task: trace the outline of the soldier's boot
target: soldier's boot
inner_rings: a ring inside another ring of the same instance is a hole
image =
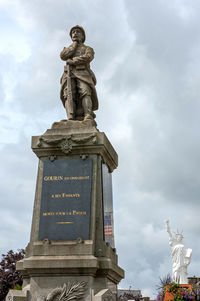
[[[93,120],[92,102],[91,98],[92,97],[87,95],[83,97],[82,100],[82,104],[84,112],[84,120]]]

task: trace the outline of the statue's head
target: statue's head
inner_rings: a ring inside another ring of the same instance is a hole
[[[182,242],[183,238],[183,234],[178,232],[178,230],[176,234],[175,235],[177,243],[178,242]]]
[[[70,31],[70,35],[73,42],[76,41],[84,43],[86,37],[85,36],[85,32],[83,28],[81,26],[77,25],[73,27],[72,27]]]

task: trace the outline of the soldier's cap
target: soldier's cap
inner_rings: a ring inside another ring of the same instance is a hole
[[[72,31],[77,28],[81,30],[83,34],[83,43],[84,43],[86,36],[85,37],[85,32],[83,28],[84,27],[82,27],[78,25],[74,26],[73,26],[70,31],[70,35],[72,39]]]

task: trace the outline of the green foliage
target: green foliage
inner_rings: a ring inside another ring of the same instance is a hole
[[[162,279],[160,277],[160,283],[157,287],[157,288],[159,291],[158,295],[157,296],[157,301],[164,301],[166,290],[166,286],[169,285],[168,291],[173,294],[174,300],[175,301],[200,301],[200,287],[199,285],[195,285],[190,289],[183,287],[182,287],[178,284],[171,281],[169,274]]]
[[[17,283],[14,287],[15,290],[22,290],[22,285],[18,284]]]
[[[167,275],[163,277],[164,278],[159,277],[160,282],[158,286],[157,285],[157,290],[160,290],[165,289],[166,285],[168,285],[172,282],[170,274],[167,274]]]
[[[159,292],[157,296],[157,301],[163,301],[164,299],[166,288],[166,286],[170,284],[171,282],[171,278],[170,274],[167,274],[167,275],[163,277],[164,278],[159,277],[160,282],[158,286],[157,284],[157,289]]]
[[[169,288],[169,292],[171,292],[172,293],[174,297],[174,301],[188,301],[193,300],[195,299],[195,295],[193,291],[191,289],[182,287],[179,284],[175,283],[171,283]]]
[[[170,282],[169,292],[170,292],[174,294],[179,290],[179,284],[172,282],[171,284]]]

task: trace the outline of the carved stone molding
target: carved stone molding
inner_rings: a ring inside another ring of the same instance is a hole
[[[85,155],[100,155],[102,159],[107,165],[111,173],[118,165],[118,156],[110,142],[104,133],[100,132],[96,132],[88,133],[90,132],[77,133],[59,132],[51,133],[52,130],[47,130],[50,131],[40,136],[32,136],[32,149],[39,159],[46,157],[53,161],[60,156],[66,157],[72,155],[76,155],[80,156]]]
[[[72,283],[68,282],[64,284],[62,288],[56,288],[49,293],[46,298],[46,301],[66,301],[77,300],[83,297],[86,291],[86,282],[82,281],[83,282],[76,282]]]
[[[109,289],[104,289],[100,291],[95,295],[93,296],[92,301],[116,301],[117,297],[116,299],[116,294],[115,294]]]
[[[116,297],[109,289],[104,296],[103,295],[102,301],[116,301]]]
[[[68,138],[65,139],[65,140],[60,143],[60,146],[62,151],[67,154],[71,152],[72,150],[72,142],[71,138],[66,139]]]
[[[39,142],[38,140],[37,146],[40,148],[45,146],[45,144],[50,145],[61,148],[62,152],[66,153],[67,154],[71,152],[72,151],[72,147],[78,145],[87,143],[96,144],[97,140],[96,134],[94,133],[83,137],[75,137],[73,134],[71,135],[58,138],[53,137],[49,138],[44,136],[44,135],[39,137]]]
[[[23,290],[10,289],[7,295],[5,300],[8,301],[27,301],[28,299],[28,295],[30,291],[30,284],[26,286],[23,289]]]
[[[45,144],[54,145],[58,144],[64,140],[66,139],[66,137],[56,138],[51,139],[53,138],[47,138],[43,136],[41,136],[40,135],[39,140],[37,144],[38,147],[42,147],[44,143]]]

